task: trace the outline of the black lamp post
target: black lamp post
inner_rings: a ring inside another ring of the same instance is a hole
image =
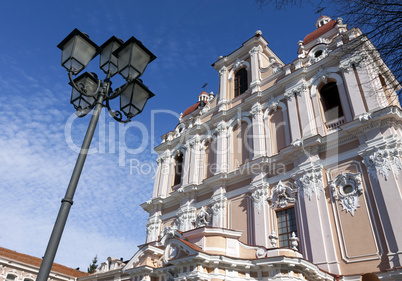
[[[99,47],[85,34],[76,29],[57,46],[62,50],[62,66],[67,69],[72,89],[71,102],[76,110],[78,117],[83,117],[94,109],[80,152],[65,195],[63,199],[36,281],[47,281],[70,209],[73,202],[73,198],[98,120],[102,107],[106,107],[113,118],[119,122],[128,123],[131,118],[141,113],[148,99],[155,95],[137,78],[142,75],[147,65],[156,58],[140,41],[132,37],[124,43],[119,39],[113,36]],[[102,82],[95,73],[85,73],[74,79],[73,75],[80,73],[97,54],[100,54],[100,68],[105,72],[106,77]],[[113,91],[109,79],[119,72],[125,79],[126,83]],[[120,111],[110,109],[109,101],[120,96]]]

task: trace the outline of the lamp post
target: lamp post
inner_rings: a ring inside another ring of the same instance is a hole
[[[147,65],[156,58],[140,41],[132,37],[125,42],[113,36],[99,47],[85,34],[75,28],[58,46],[62,51],[62,66],[67,69],[70,83],[72,87],[71,102],[76,110],[78,117],[83,117],[94,109],[84,140],[73,171],[65,196],[62,200],[61,206],[38,273],[37,281],[47,281],[70,209],[73,202],[73,198],[100,114],[102,107],[106,107],[113,118],[119,122],[125,123],[130,121],[135,116],[141,113],[148,99],[155,95],[138,79],[143,73]],[[80,73],[97,54],[100,54],[100,67],[107,76],[103,81],[99,79],[96,74],[86,72],[73,80],[73,75]],[[124,77],[126,83],[113,91],[110,80],[117,72]],[[113,111],[110,107],[109,101],[120,96],[120,110]]]

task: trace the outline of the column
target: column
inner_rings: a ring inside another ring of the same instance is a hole
[[[262,246],[269,248],[269,243],[268,239],[270,234],[268,224],[269,226],[268,214],[269,214],[267,198],[268,198],[268,187],[269,187],[268,183],[263,182],[259,181],[253,181],[252,185],[249,189],[253,203],[254,213],[253,211],[254,216],[253,220],[254,224],[254,237],[255,245]]]
[[[203,163],[203,162],[201,158],[201,143],[198,136],[196,136],[194,140],[191,142],[192,160],[190,164],[190,176],[189,183],[192,184],[197,184],[199,183],[199,179],[200,167]]]
[[[227,172],[228,168],[228,147],[227,130],[227,126],[225,122],[221,121],[216,129],[218,133],[217,140],[217,149],[216,153],[217,165],[216,173],[223,173]]]
[[[349,97],[351,102],[351,106],[355,117],[360,115],[361,114],[366,112],[366,109],[362,98],[362,94],[360,91],[353,69],[346,67],[347,68],[342,68],[342,72],[344,80],[346,83],[347,92],[349,93]]]
[[[169,194],[171,190],[171,184],[172,186],[171,179],[172,181],[171,172],[173,168],[173,160],[172,156],[167,154],[168,155],[164,155],[161,159],[161,165],[159,181],[159,185],[158,196],[167,197]]]
[[[215,227],[225,228],[226,226],[226,203],[227,199],[225,195],[226,193],[226,187],[224,182],[222,185],[216,188],[215,187],[214,193],[210,201],[212,212],[212,226]]]
[[[225,105],[228,97],[227,90],[227,85],[228,81],[227,74],[227,68],[224,66],[219,70],[220,82],[219,98],[218,102],[219,110],[221,110],[226,109]]]
[[[258,92],[260,90],[259,85],[260,85],[259,72],[259,55],[262,51],[262,47],[260,46],[255,46],[249,51],[250,57],[250,65],[251,77],[251,81],[250,85],[252,93]]]
[[[252,116],[252,128],[253,150],[253,159],[255,159],[266,155],[265,142],[264,124],[263,119],[262,108],[261,104],[257,102],[258,103],[254,104],[250,112]]]
[[[301,112],[300,116],[300,120],[302,133],[302,137],[304,138],[316,135],[317,131],[313,109],[309,91],[310,90],[306,89],[302,91],[301,91],[299,96],[297,96],[297,99],[299,108],[299,112]]]
[[[193,158],[192,147],[190,143],[189,142],[185,142],[187,143],[184,145],[185,150],[183,163],[182,172],[182,186],[188,184],[190,179],[190,168],[191,159]]]
[[[300,126],[297,105],[296,101],[295,92],[291,91],[288,91],[284,93],[287,100],[288,111],[289,117],[289,123],[291,134],[291,143],[293,143],[296,141],[301,139]]]
[[[163,191],[162,190],[162,185],[160,181],[162,175],[161,174],[162,167],[163,163],[161,156],[159,156],[156,161],[157,163],[157,169],[156,171],[154,185],[153,194],[152,196],[153,198],[161,196]]]

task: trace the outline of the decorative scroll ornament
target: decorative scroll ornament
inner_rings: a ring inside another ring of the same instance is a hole
[[[324,189],[322,179],[321,167],[316,167],[296,179],[296,184],[299,190],[299,194],[303,199],[305,194],[309,199],[310,200],[313,193],[315,193],[318,200],[320,197],[320,192],[324,193]]]
[[[206,113],[210,110],[210,106],[208,102],[204,107],[200,110],[199,115],[202,115]]]
[[[227,122],[221,121],[218,125],[216,129],[217,133],[219,134],[217,135],[225,134],[227,130],[228,126],[226,123]]]
[[[189,202],[180,207],[176,214],[178,218],[179,228],[182,231],[187,231],[193,228],[193,224],[195,221],[195,213],[196,209],[197,208],[193,207]]]
[[[250,66],[249,62],[243,60],[237,59],[233,66],[233,67],[229,74],[228,80],[231,81],[233,79],[233,75],[236,70],[244,66],[246,66],[246,70],[249,70]]]
[[[397,148],[389,149],[386,148],[378,150],[369,155],[365,155],[363,162],[366,166],[369,174],[371,178],[376,179],[378,174],[383,175],[386,181],[388,179],[388,175],[391,170],[391,168],[397,177],[402,169],[402,165],[400,159],[400,150],[397,146]]]
[[[323,83],[327,84],[328,83],[328,79],[330,75],[330,74],[327,70],[322,67],[320,67],[315,77],[319,77]]]
[[[273,97],[271,97],[268,102],[268,110],[271,111],[269,110],[274,110],[276,112],[278,108],[280,101],[276,99]]]
[[[163,163],[165,160],[170,158],[171,157],[170,153],[164,153],[160,155],[159,155],[156,161],[158,162],[156,163]]]
[[[226,207],[226,203],[227,199],[224,194],[221,194],[213,196],[210,202],[211,206],[213,221],[213,225],[215,226],[219,226],[221,223],[221,218],[225,213]]]
[[[198,229],[198,227],[210,226],[211,224],[211,218],[210,209],[207,207],[203,206],[198,212],[196,218],[195,225]]]
[[[295,193],[296,195],[296,190],[289,185],[290,184],[285,184],[281,181],[279,181],[279,182],[276,186],[272,188],[271,192],[271,196],[267,200],[271,202],[271,208],[283,208],[287,206],[288,204],[296,202]]]
[[[268,196],[268,186],[264,184],[264,185],[257,187],[251,186],[249,189],[250,193],[251,191],[251,196],[253,200],[254,206],[257,210],[259,214],[260,211],[264,201],[267,200]]]
[[[161,220],[159,216],[155,215],[149,217],[147,222],[146,225],[146,229],[147,237],[146,239],[147,243],[158,240],[159,231],[161,223]]]
[[[347,73],[348,72],[353,68],[353,65],[358,66],[369,57],[368,56],[367,54],[363,52],[358,52],[360,53],[356,53],[348,55],[340,61],[339,68],[345,72]]]
[[[342,206],[343,210],[350,213],[353,217],[357,208],[360,207],[359,202],[359,196],[363,193],[363,189],[362,185],[361,176],[359,173],[354,174],[350,173],[340,173],[334,180],[330,181],[329,185],[331,189],[333,196],[334,200],[339,200]]]
[[[290,101],[292,98],[296,96],[296,95],[301,96],[301,92],[302,93],[308,89],[307,83],[306,82],[302,82],[302,83],[295,86],[296,87],[290,88],[290,89],[286,91],[284,95],[286,99]]]
[[[258,102],[254,104],[250,111],[250,115],[251,114],[253,118],[257,117],[257,116],[262,114],[262,105]]]

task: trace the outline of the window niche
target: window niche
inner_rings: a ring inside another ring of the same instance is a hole
[[[292,248],[292,238],[293,232],[296,237],[298,236],[296,218],[295,210],[294,206],[289,208],[276,211],[276,215],[278,231],[279,245],[280,248]]]
[[[323,113],[327,130],[331,130],[335,129],[341,125],[345,122],[344,112],[342,106],[338,89],[336,82],[329,82],[322,87],[319,91]]]
[[[246,68],[242,68],[236,72],[234,79],[234,94],[235,98],[247,91],[248,87],[248,74]]]
[[[174,161],[174,171],[173,186],[175,186],[181,184],[182,179],[183,165],[183,154],[184,153],[180,152],[175,156]]]

